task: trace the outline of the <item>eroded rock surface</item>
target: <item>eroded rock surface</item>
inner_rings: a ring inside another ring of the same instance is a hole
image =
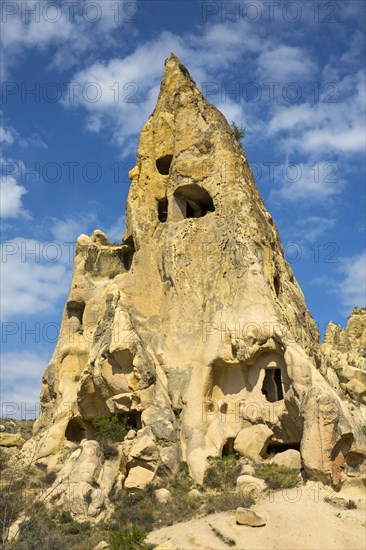
[[[365,454],[365,440],[346,404],[319,370],[321,356],[318,331],[291,268],[284,258],[278,231],[257,190],[246,156],[222,114],[205,100],[188,73],[173,54],[167,60],[157,105],[141,132],[135,167],[130,171],[131,185],[127,201],[126,230],[121,244],[111,244],[101,230],[78,238],[71,290],[64,311],[60,336],[54,353],[44,375],[41,398],[42,414],[36,424],[32,441],[25,445],[24,453],[36,451],[36,458],[59,470],[59,478],[78,475],[81,465],[87,474],[74,498],[75,515],[81,515],[87,506],[88,514],[97,515],[108,505],[108,491],[101,486],[106,465],[94,439],[93,419],[117,414],[126,416],[133,428],[120,446],[124,469],[122,482],[129,491],[138,490],[165,477],[174,475],[180,461],[187,461],[192,476],[201,483],[208,464],[207,458],[235,451],[260,459],[266,458],[267,448],[300,448],[302,465],[311,476],[339,486],[347,460],[361,463]],[[108,490],[121,474],[116,467],[108,477]],[[245,434],[261,433],[261,442],[246,442]],[[358,342],[359,330],[354,328],[351,339]],[[65,491],[60,489],[58,502],[63,503]]]

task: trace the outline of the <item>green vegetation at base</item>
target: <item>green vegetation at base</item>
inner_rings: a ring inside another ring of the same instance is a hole
[[[214,489],[221,490],[227,490],[231,488],[235,488],[237,477],[239,476],[241,467],[238,462],[235,454],[230,454],[223,457],[208,457],[210,465],[205,472],[204,481],[204,486]]]
[[[130,530],[124,528],[113,532],[109,536],[109,541],[111,550],[151,550],[154,546],[145,543],[146,533],[135,526]]]
[[[255,466],[255,472],[257,477],[265,480],[267,487],[271,489],[291,488],[296,486],[298,482],[298,478],[299,472],[295,469],[291,469],[284,466],[280,466],[276,464],[265,464],[257,463]]]

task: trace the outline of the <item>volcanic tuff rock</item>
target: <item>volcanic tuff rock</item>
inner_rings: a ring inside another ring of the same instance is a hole
[[[64,310],[60,336],[53,356],[44,374],[41,398],[42,413],[35,426],[33,441],[25,445],[24,454],[36,450],[36,459],[63,473],[80,469],[87,457],[91,465],[85,479],[93,515],[104,508],[108,498],[105,490],[93,493],[93,471],[100,482],[106,471],[97,444],[91,443],[94,437],[93,419],[116,414],[126,415],[135,430],[119,447],[126,467],[121,481],[129,491],[174,474],[180,461],[187,461],[193,478],[202,483],[208,457],[232,452],[237,435],[257,429],[267,434],[264,443],[275,449],[300,448],[303,467],[309,475],[338,486],[345,476],[344,468],[359,465],[365,453],[365,440],[348,409],[318,369],[321,361],[318,329],[306,307],[304,297],[283,254],[278,232],[257,191],[246,157],[223,115],[206,101],[179,60],[172,54],[167,60],[157,105],[140,134],[136,164],[129,174],[132,181],[127,202],[127,222],[122,244],[111,244],[101,230],[78,238],[71,290]],[[119,460],[111,461],[108,479],[120,479]],[[77,493],[74,514],[79,514],[81,497]],[[262,456],[267,449],[257,446]]]

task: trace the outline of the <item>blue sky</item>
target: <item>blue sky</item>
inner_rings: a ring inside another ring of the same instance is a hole
[[[123,234],[125,205],[129,184],[127,172],[134,164],[138,134],[155,105],[165,59],[172,50],[187,67],[205,96],[228,118],[247,128],[243,144],[262,196],[279,229],[284,249],[305,295],[308,306],[322,333],[330,320],[343,325],[354,306],[365,306],[365,58],[365,2],[356,0],[329,2],[268,0],[239,2],[161,1],[17,1],[3,0],[1,7],[1,84],[2,100],[0,130],[1,160],[1,223],[2,227],[1,290],[2,353],[1,358],[3,413],[27,416],[38,400],[42,373],[53,351],[61,316],[71,279],[73,244],[78,235],[101,228],[117,243]]]

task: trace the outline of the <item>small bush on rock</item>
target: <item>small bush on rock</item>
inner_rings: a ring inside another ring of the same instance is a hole
[[[100,443],[105,441],[122,442],[130,429],[133,428],[129,425],[127,416],[118,415],[114,415],[106,418],[100,418],[93,420],[92,424],[95,430],[95,436],[96,440]]]

